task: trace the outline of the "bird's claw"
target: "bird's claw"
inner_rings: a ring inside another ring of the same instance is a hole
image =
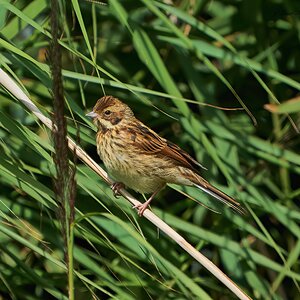
[[[147,203],[142,203],[144,204],[138,203],[140,204],[136,204],[131,208],[133,209],[137,209],[138,214],[141,218],[142,217],[144,212],[148,207],[149,204]]]
[[[126,188],[124,187],[126,186],[122,183],[120,182],[116,182],[112,184],[111,187],[113,194],[117,199],[120,195],[121,197],[120,189]]]

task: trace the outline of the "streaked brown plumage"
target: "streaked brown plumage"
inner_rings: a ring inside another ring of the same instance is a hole
[[[197,169],[203,166],[190,156],[190,155],[174,144],[161,137],[136,118],[130,108],[118,99],[111,96],[105,96],[98,100],[92,111],[86,115],[93,118],[94,122],[98,127],[98,131],[96,139],[98,153],[109,173],[114,179],[128,187],[140,193],[152,193],[151,197],[143,204],[137,207],[139,215],[142,215],[153,198],[167,183],[172,183],[180,185],[194,186],[204,191],[220,201],[242,213],[239,203],[221,191],[209,184],[205,179],[201,177]],[[115,193],[121,185],[117,184],[112,187]]]

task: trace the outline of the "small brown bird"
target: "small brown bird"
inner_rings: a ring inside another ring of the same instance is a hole
[[[239,203],[224,193],[208,183],[199,173],[197,169],[203,167],[187,153],[176,145],[161,137],[136,118],[130,108],[118,99],[111,96],[105,96],[98,100],[92,111],[86,115],[92,118],[98,129],[96,140],[98,153],[109,173],[117,182],[112,187],[115,196],[121,187],[126,186],[140,193],[153,193],[144,204],[134,207],[138,209],[138,213],[141,217],[157,193],[168,183],[190,186],[194,186],[205,192],[239,212],[244,212]]]

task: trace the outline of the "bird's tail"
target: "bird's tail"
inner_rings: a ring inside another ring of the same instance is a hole
[[[245,210],[242,208],[240,203],[236,201],[232,198],[216,188],[208,183],[207,181],[206,181],[202,183],[196,182],[198,183],[194,183],[194,186],[200,189],[213,197],[218,200],[227,205],[236,211],[241,214],[245,214]]]

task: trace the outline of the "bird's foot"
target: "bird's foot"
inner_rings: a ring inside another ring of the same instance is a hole
[[[144,211],[146,210],[151,202],[155,196],[164,186],[158,186],[160,187],[156,190],[154,192],[147,201],[142,204],[140,203],[133,206],[133,208],[136,208],[138,212],[138,214],[140,217],[143,216]]]
[[[138,214],[141,218],[143,215],[144,211],[148,208],[149,204],[148,202],[147,204],[147,200],[145,203],[141,204],[142,203],[137,204],[132,207],[133,209],[137,209]]]
[[[120,182],[116,182],[112,184],[111,187],[113,193],[116,198],[119,198],[117,197],[121,196],[120,189],[126,188],[124,187],[126,186],[122,183]]]

